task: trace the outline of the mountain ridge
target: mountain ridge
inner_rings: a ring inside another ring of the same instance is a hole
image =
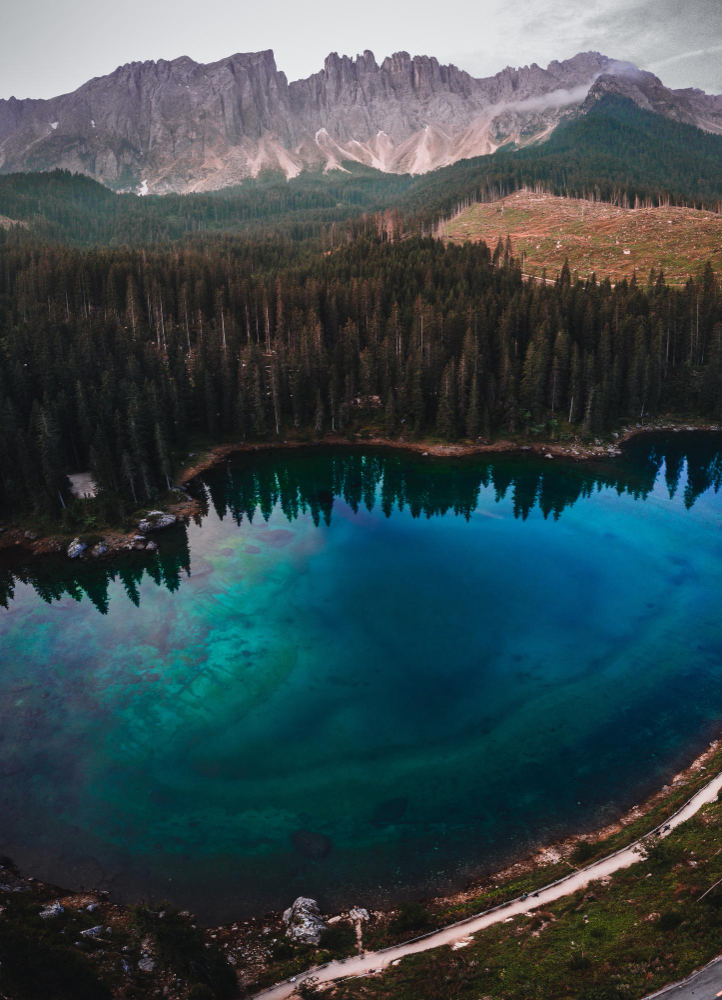
[[[378,63],[369,49],[354,58],[330,53],[318,73],[289,83],[270,49],[254,53],[239,53],[205,65],[185,56],[167,60],[125,63],[106,76],[93,78],[72,93],[45,100],[0,100],[0,172],[63,168],[86,174],[117,190],[159,193],[205,191],[226,187],[270,168],[294,177],[304,169],[344,169],[343,161],[355,161],[386,172],[417,174],[505,147],[521,147],[542,141],[566,118],[583,113],[608,92],[631,98],[639,107],[722,134],[722,98],[693,89],[670,91],[655,75],[592,51],[546,66],[507,67],[491,77],[479,78],[433,57],[397,52]]]

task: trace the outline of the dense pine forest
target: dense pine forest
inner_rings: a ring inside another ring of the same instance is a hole
[[[149,501],[172,482],[175,455],[194,435],[209,440],[282,440],[288,434],[317,436],[356,433],[475,440],[497,434],[595,437],[622,420],[638,421],[663,411],[722,419],[722,303],[711,267],[681,290],[668,287],[659,273],[640,283],[573,283],[566,267],[554,284],[524,283],[510,245],[446,247],[437,239],[414,237],[393,242],[369,235],[320,255],[269,237],[265,242],[218,235],[163,249],[119,248],[88,251],[33,243],[12,231],[0,236],[0,493],[4,506],[53,516],[69,505],[68,470],[91,469],[102,490],[103,516],[112,517]]]
[[[0,176],[0,214],[27,223],[0,231],[0,508],[74,521],[67,472],[91,469],[101,491],[94,505],[98,518],[115,520],[170,486],[177,456],[194,440],[281,441],[286,436],[371,435],[473,441],[499,435],[594,439],[624,421],[639,421],[663,412],[722,420],[722,303],[711,266],[681,289],[668,287],[661,272],[623,283],[573,282],[566,266],[554,283],[524,283],[511,244],[447,246],[428,235],[463,202],[492,198],[526,185],[625,204],[670,202],[716,207],[722,197],[722,138],[646,112],[623,100],[606,98],[584,117],[570,119],[542,146],[466,161],[420,177],[386,175],[358,166],[328,175],[306,174],[291,182],[273,175],[209,195],[149,197],[116,194],[86,178],[63,173]]]
[[[76,245],[164,244],[191,234],[221,231],[250,233],[257,239],[263,239],[271,226],[275,237],[291,241],[337,242],[341,235],[352,236],[366,227],[361,215],[381,211],[400,200],[413,180],[407,175],[385,174],[357,164],[349,164],[346,172],[306,172],[289,182],[284,175],[269,173],[241,185],[206,194],[137,197],[133,194],[117,194],[88,177],[58,170],[43,174],[0,174],[0,216],[28,223],[34,237]]]

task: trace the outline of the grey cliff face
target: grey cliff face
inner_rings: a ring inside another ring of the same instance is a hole
[[[696,90],[671,91],[656,77],[592,52],[542,68],[535,64],[519,69],[506,68],[491,78],[477,79],[452,65],[441,65],[435,58],[398,52],[379,63],[369,50],[353,59],[331,53],[320,72],[290,84],[269,51],[236,55],[205,66],[187,57],[123,65],[109,75],[89,81],[73,93],[48,100],[0,100],[0,172],[64,168],[84,173],[116,189],[160,193],[211,190],[238,182],[265,169],[281,170],[290,178],[305,168],[341,169],[343,160],[354,160],[386,171],[419,173],[469,157],[491,153],[505,143],[523,145],[544,139],[570,109],[584,110],[605,93],[624,94],[646,109],[722,133],[722,99]]]
[[[688,99],[684,95],[667,89],[658,78],[649,72],[634,69],[618,73],[604,73],[598,77],[592,86],[585,103],[587,107],[608,93],[629,98],[642,108],[688,124],[697,124],[696,116]]]

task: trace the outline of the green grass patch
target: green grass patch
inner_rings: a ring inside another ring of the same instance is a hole
[[[722,936],[722,885],[700,898],[722,875],[722,805],[713,803],[651,848],[648,858],[616,874],[607,886],[597,882],[551,905],[542,912],[500,923],[476,934],[472,944],[458,952],[445,946],[404,960],[381,977],[338,984],[330,995],[336,1000],[418,1000],[498,998],[502,1000],[601,1000],[639,997],[687,975],[719,953]]]
[[[138,905],[130,908],[131,922],[137,944],[149,936],[152,940],[155,954],[161,966],[183,976],[195,986],[202,987],[218,1000],[229,1000],[237,995],[237,979],[222,952],[215,944],[208,945],[201,931],[175,909],[162,904],[157,907]]]
[[[76,944],[80,931],[96,923],[89,914],[67,911],[58,917],[43,919],[38,915],[44,904],[34,893],[1,893],[0,900],[3,911],[0,917],[0,994],[8,1000],[110,1000],[112,993],[110,985],[102,981],[85,953],[94,950],[94,941],[84,942],[82,948]]]

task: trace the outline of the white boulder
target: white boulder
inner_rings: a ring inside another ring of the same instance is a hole
[[[69,558],[74,559],[79,557],[84,553],[87,548],[86,544],[82,542],[76,537],[70,544],[68,547],[67,554]]]
[[[103,929],[102,925],[96,925],[96,926],[80,931],[80,936],[82,937],[97,938],[102,933]]]
[[[139,531],[145,533],[162,529],[175,524],[177,520],[176,515],[159,511],[151,511],[144,519],[139,522],[138,527]]]
[[[318,945],[322,931],[326,929],[326,925],[323,920],[317,902],[310,898],[300,897],[283,913],[283,921],[286,928],[285,936],[299,943]]]

